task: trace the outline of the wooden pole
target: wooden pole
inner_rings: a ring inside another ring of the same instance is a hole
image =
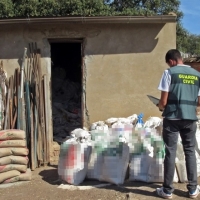
[[[20,87],[20,98],[24,97],[23,96],[24,88],[24,76],[25,62],[26,57],[27,53],[27,48],[24,48],[24,53],[22,61],[22,64],[20,70],[21,74]]]
[[[48,118],[49,114],[48,104],[47,102],[49,101],[47,100],[48,98],[47,80],[47,76],[45,74],[43,77],[44,96],[44,100],[45,116],[45,125],[46,131],[45,129],[46,135],[46,139],[47,153],[46,151],[47,155],[46,154],[47,158],[47,161],[49,164],[50,160],[50,154],[51,140],[51,136],[49,130]]]
[[[4,130],[6,130],[8,128],[8,124],[9,110],[9,106],[10,92],[10,88],[9,86],[7,96],[6,107],[5,120],[4,126]]]

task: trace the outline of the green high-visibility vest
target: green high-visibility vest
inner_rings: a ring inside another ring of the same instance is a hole
[[[168,69],[170,74],[171,74],[171,83],[170,85],[168,97],[167,104],[162,115],[164,117],[168,119],[180,119],[197,120],[196,111],[197,104],[198,98],[198,93],[200,86],[200,73],[194,69],[190,67],[184,66],[182,66],[178,65],[180,66],[175,66]]]

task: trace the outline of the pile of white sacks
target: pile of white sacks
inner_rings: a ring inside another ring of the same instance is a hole
[[[151,117],[143,124],[138,123],[138,116],[135,114],[127,118],[111,118],[106,120],[105,122],[101,121],[92,124],[89,131],[81,129],[76,129],[71,132],[71,138],[65,141],[61,146],[58,168],[58,173],[61,179],[69,184],[78,185],[83,182],[85,178],[116,184],[116,185],[123,184],[125,179],[127,178],[131,181],[158,182],[163,182],[163,164],[165,152],[162,137],[162,119],[157,117]],[[185,166],[185,160],[181,142],[179,138],[177,151],[176,166],[174,177],[174,182],[183,182],[187,181],[187,178]],[[197,145],[197,157],[198,175],[200,175],[200,158],[199,154],[200,150],[200,146]],[[198,128],[197,135],[197,141],[200,141],[200,131]]]

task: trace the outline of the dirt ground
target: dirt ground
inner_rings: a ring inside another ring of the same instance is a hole
[[[123,186],[118,186],[112,185],[101,188],[97,188],[88,190],[73,190],[61,189],[57,187],[62,183],[58,180],[57,170],[56,166],[47,167],[39,168],[32,172],[32,181],[28,182],[20,183],[15,184],[11,186],[7,185],[0,185],[0,200],[54,200],[146,200],[161,199],[156,196],[155,189],[161,185],[159,184],[149,184],[141,182],[132,182],[126,181]],[[173,196],[173,199],[181,200],[184,199],[188,199],[186,189],[186,184],[178,183],[174,185],[176,189]],[[85,180],[82,185],[87,185],[102,184],[96,181],[91,181]],[[199,182],[200,184],[200,177]]]

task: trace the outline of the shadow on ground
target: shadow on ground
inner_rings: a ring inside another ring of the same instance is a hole
[[[63,182],[59,179],[57,167],[56,165],[51,165],[53,166],[49,166],[52,168],[45,169],[40,172],[39,171],[39,175],[43,178],[41,179],[48,183],[52,185],[59,185]]]
[[[118,192],[123,193],[126,195],[126,199],[132,199],[131,195],[141,195],[145,197],[158,197],[156,193],[156,188],[161,187],[161,183],[148,183],[136,181],[130,181],[126,180],[123,185],[115,185],[113,184],[109,186],[106,186],[98,188],[99,190],[103,189],[108,190],[112,190]],[[68,184],[59,179],[59,177],[57,171],[57,166],[51,166],[51,168],[45,169],[38,174],[42,177],[42,181],[43,180],[51,185],[55,185],[57,186],[61,184]],[[95,180],[93,180],[85,179],[83,183],[80,184],[80,186],[93,186],[103,184],[107,184],[107,182],[102,182]],[[174,195],[181,197],[186,198],[188,197],[188,193],[185,191],[179,189],[175,187]]]

